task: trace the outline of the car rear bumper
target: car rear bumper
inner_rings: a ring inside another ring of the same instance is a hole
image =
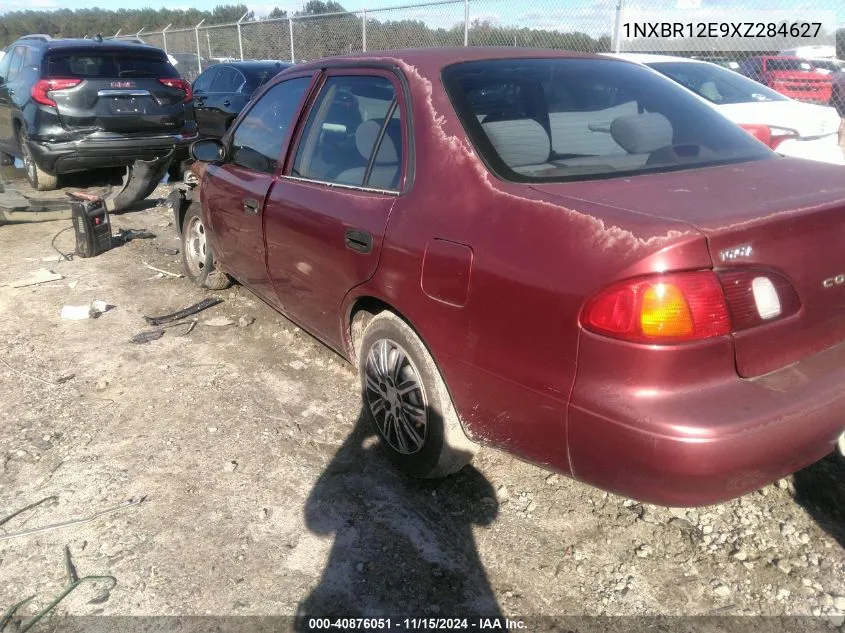
[[[726,501],[757,489],[806,466],[834,451],[845,428],[845,343],[766,376],[751,380],[740,379],[734,371],[712,371],[715,366],[680,370],[684,375],[674,388],[656,387],[653,378],[663,378],[669,385],[678,370],[669,363],[657,372],[642,365],[624,365],[635,359],[623,348],[612,364],[607,362],[607,345],[598,337],[585,334],[582,349],[588,357],[584,367],[579,359],[578,375],[567,422],[569,455],[574,476],[586,482],[640,500],[663,505],[689,507]],[[616,366],[603,372],[599,362]]]
[[[199,137],[194,132],[148,136],[134,136],[102,135],[94,134],[70,141],[52,142],[40,140],[27,140],[28,146],[37,164],[48,173],[61,174],[103,168],[126,166],[138,160],[152,160],[163,156],[175,148],[174,161],[187,158],[189,145]]]
[[[777,152],[785,156],[812,160],[841,165],[845,165],[845,155],[839,143],[838,134],[833,134],[823,137],[809,140],[797,139],[784,141],[777,147]]]

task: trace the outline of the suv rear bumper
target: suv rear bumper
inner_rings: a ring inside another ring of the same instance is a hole
[[[117,136],[113,135],[100,137],[93,135],[70,141],[51,142],[29,139],[26,142],[38,166],[49,173],[60,174],[103,168],[127,166],[138,160],[151,160],[162,157],[175,148],[174,161],[188,158],[188,148],[198,137],[194,131],[191,136],[182,133],[141,137]]]

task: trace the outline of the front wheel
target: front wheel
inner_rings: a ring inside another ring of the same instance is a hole
[[[213,290],[224,290],[232,285],[231,279],[223,272],[215,269],[214,254],[209,243],[198,203],[191,203],[184,217],[181,237],[182,245],[181,249],[183,268],[185,275],[198,286]]]
[[[390,312],[382,312],[373,318],[367,326],[361,341],[359,357],[359,372],[362,386],[364,414],[374,429],[390,459],[404,472],[415,477],[430,478],[443,477],[458,471],[471,461],[478,447],[468,439],[461,426],[445,384],[433,359],[417,335],[401,318]]]

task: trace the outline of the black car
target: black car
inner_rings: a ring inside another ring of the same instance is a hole
[[[198,129],[200,136],[221,138],[230,125],[250,100],[257,89],[277,74],[292,65],[278,61],[243,61],[245,62],[219,63],[209,68],[196,78],[193,84],[194,106]]]
[[[7,164],[16,157],[23,159],[31,186],[42,191],[57,188],[58,176],[66,173],[129,165],[138,160],[151,160],[162,157],[176,148],[175,160],[186,157],[189,144],[197,137],[190,84],[181,78],[162,50],[150,46],[102,39],[52,39],[47,36],[29,36],[20,39],[10,46],[0,62],[0,161]]]

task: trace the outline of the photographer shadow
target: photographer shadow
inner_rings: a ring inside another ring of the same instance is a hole
[[[317,535],[334,535],[334,542],[319,585],[298,605],[296,630],[312,630],[307,622],[312,618],[392,618],[394,629],[399,618],[503,617],[475,545],[473,526],[490,526],[499,512],[492,485],[472,465],[449,477],[438,480],[415,480],[398,473],[378,447],[375,434],[361,413],[355,427],[314,486],[306,502],[305,515],[308,528]]]
[[[834,452],[826,457],[794,474],[793,481],[795,488],[795,499],[813,518],[819,526],[830,534],[841,546],[845,547],[845,458]]]

